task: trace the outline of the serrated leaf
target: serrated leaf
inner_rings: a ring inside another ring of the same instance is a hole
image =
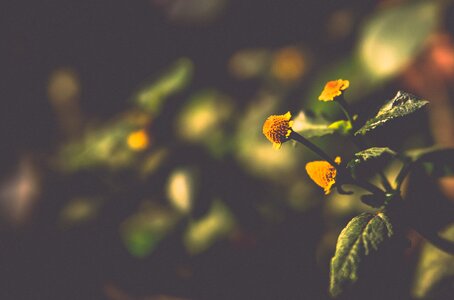
[[[364,213],[352,219],[342,231],[337,242],[335,254],[331,261],[330,286],[330,291],[331,295],[336,296],[343,292],[345,287],[354,283],[358,280],[360,265],[365,257],[378,250],[381,244],[386,240],[392,236],[393,232],[392,226],[389,219],[383,212],[376,214]]]
[[[402,91],[398,91],[395,97],[382,106],[374,118],[368,120],[363,127],[358,130],[355,135],[361,134],[363,135],[372,130],[382,125],[391,120],[401,117],[403,117],[415,112],[426,105],[428,101],[420,99],[413,95]]]
[[[387,147],[373,147],[361,151],[354,154],[354,157],[347,165],[348,168],[354,168],[362,164],[372,160],[396,155],[396,153]]]

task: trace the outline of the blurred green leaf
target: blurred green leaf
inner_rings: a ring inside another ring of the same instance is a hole
[[[197,188],[197,179],[196,172],[191,168],[178,168],[171,173],[168,179],[167,184],[166,191],[167,197],[171,205],[177,210],[183,214],[187,214],[191,209],[192,203],[193,203]]]
[[[361,134],[363,135],[372,130],[395,118],[403,117],[410,114],[415,112],[429,103],[428,101],[419,99],[415,96],[406,92],[398,91],[395,97],[382,106],[374,118],[368,120],[363,127],[358,130],[355,135]]]
[[[206,250],[216,241],[226,236],[234,229],[235,223],[233,216],[227,206],[223,202],[216,200],[213,203],[211,208],[206,217],[196,221],[193,221],[189,226],[184,237],[184,243],[189,253],[194,254],[200,253]]]
[[[259,48],[257,49],[247,49],[241,50],[235,53],[231,58],[229,62],[229,69],[232,74],[239,79],[251,79],[265,74],[269,66],[272,56],[269,50]]]
[[[320,117],[312,117],[308,116],[305,112],[301,111],[293,120],[293,124],[292,129],[296,132],[302,135],[307,138],[318,137],[325,136],[323,135],[333,134],[336,130],[335,126],[331,127],[332,124]]]
[[[421,252],[420,260],[416,270],[416,274],[413,285],[412,292],[416,298],[433,299],[449,299],[452,295],[452,284],[454,277],[454,256],[444,252],[429,243],[425,243]],[[443,236],[449,240],[454,241],[454,226],[450,226],[447,230],[444,231]]]
[[[375,14],[364,24],[358,47],[358,52],[361,63],[367,70],[369,74],[377,79],[381,80],[389,78],[395,75],[408,65],[415,56],[418,55],[423,48],[428,37],[436,28],[440,20],[439,11],[440,1],[408,1],[399,6],[390,6],[389,8],[380,10]]]
[[[159,79],[147,84],[136,93],[133,97],[133,101],[142,109],[150,113],[156,114],[160,112],[162,106],[167,98],[177,93],[186,87],[192,77],[193,69],[193,64],[188,58],[181,58],[172,65]]]
[[[127,249],[133,256],[140,257],[145,257],[152,253],[166,235],[172,230],[179,220],[179,215],[172,211],[163,207],[158,206],[151,203],[145,203],[144,207],[137,213],[128,218],[121,226],[121,235]]]
[[[352,125],[350,121],[346,120],[340,120],[330,124],[328,127],[335,130],[338,133],[342,135],[348,135],[352,129]]]
[[[127,141],[128,135],[137,129],[137,125],[130,123],[129,120],[120,119],[110,123],[102,127],[87,129],[85,133],[79,140],[73,141],[63,146],[60,151],[58,157],[58,163],[64,170],[73,171],[99,166],[115,168],[125,167],[131,163],[136,155],[136,152],[129,148]]]
[[[88,221],[94,218],[97,214],[101,203],[100,199],[91,197],[84,198],[82,197],[73,199],[60,211],[59,223],[64,226],[72,226],[84,222]]]
[[[336,251],[334,256],[331,261],[330,292],[333,296],[339,295],[345,287],[352,284],[358,280],[358,276],[360,265],[363,259],[373,251],[377,251],[380,245],[393,234],[393,229],[388,217],[381,212],[375,215],[370,213],[364,213],[352,219],[342,231],[339,236],[336,247]]]
[[[187,101],[178,117],[176,127],[179,136],[186,141],[202,144],[208,148],[213,155],[219,156],[225,153],[228,149],[230,145],[229,138],[230,136],[225,133],[226,125],[231,121],[231,117],[233,113],[233,106],[230,98],[223,94],[215,90],[203,90],[196,93]]]

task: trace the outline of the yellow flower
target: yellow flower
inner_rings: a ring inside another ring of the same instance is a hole
[[[348,88],[350,84],[348,80],[338,79],[339,80],[335,80],[327,82],[323,90],[318,99],[322,101],[333,101],[335,97],[342,95],[342,91]]]
[[[145,130],[141,130],[135,131],[129,134],[127,138],[127,143],[129,147],[133,150],[139,151],[143,150],[147,148],[149,144],[149,139],[148,135]]]
[[[263,126],[263,133],[269,141],[273,143],[273,148],[279,149],[282,143],[288,140],[289,135],[292,132],[291,127],[294,121],[290,121],[291,113],[287,112],[286,114],[282,115],[272,115],[267,118]]]
[[[336,181],[336,177],[337,173],[336,168],[326,161],[314,161],[306,164],[306,170],[310,178],[318,185],[324,189],[325,194],[329,194],[333,185]],[[334,162],[340,165],[341,159],[340,157],[336,157]]]

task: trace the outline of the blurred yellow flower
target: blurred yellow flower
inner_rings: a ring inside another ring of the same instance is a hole
[[[336,168],[326,161],[314,161],[306,164],[306,170],[310,178],[318,185],[324,189],[325,194],[329,194],[333,185],[336,181],[336,177],[337,173]],[[335,163],[340,164],[341,160],[340,156],[335,158]]]
[[[335,97],[342,95],[342,91],[348,88],[350,84],[348,80],[338,79],[339,80],[335,80],[327,82],[323,90],[318,99],[322,101],[333,101]]]
[[[300,50],[294,47],[287,47],[279,50],[274,56],[271,70],[273,75],[278,79],[285,82],[297,80],[302,76],[305,71],[305,63],[304,58]]]
[[[263,133],[269,141],[273,142],[273,147],[277,149],[281,148],[281,144],[287,140],[291,132],[291,126],[293,125],[293,121],[290,121],[291,113],[287,112],[286,114],[282,115],[272,115],[267,118],[263,126]]]
[[[145,130],[141,130],[135,131],[129,134],[127,138],[127,143],[128,145],[132,150],[139,151],[143,150],[147,148],[149,144],[149,139],[148,135]]]

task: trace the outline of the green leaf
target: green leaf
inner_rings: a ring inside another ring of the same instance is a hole
[[[330,288],[330,293],[334,296],[339,295],[347,286],[352,284],[358,280],[360,265],[365,257],[378,250],[381,244],[393,235],[393,230],[389,218],[382,212],[376,214],[364,213],[352,219],[342,231],[340,234],[337,242],[335,254],[331,261]]]
[[[397,156],[397,153],[386,147],[371,147],[373,148],[366,149],[356,153],[352,159],[347,163],[347,168],[350,172],[353,177],[357,178],[360,176],[371,176],[375,174],[370,171],[375,171],[383,168],[386,164],[393,156]]]
[[[420,99],[413,95],[402,91],[398,91],[395,97],[382,106],[378,112],[375,117],[367,121],[364,126],[357,131],[355,135],[361,134],[363,135],[372,130],[395,118],[403,117],[410,114],[415,112],[426,105],[428,101]]]
[[[347,164],[347,168],[355,168],[360,165],[369,161],[374,160],[381,158],[388,158],[396,155],[396,153],[390,149],[386,147],[373,147],[361,151],[354,154],[354,158]]]

